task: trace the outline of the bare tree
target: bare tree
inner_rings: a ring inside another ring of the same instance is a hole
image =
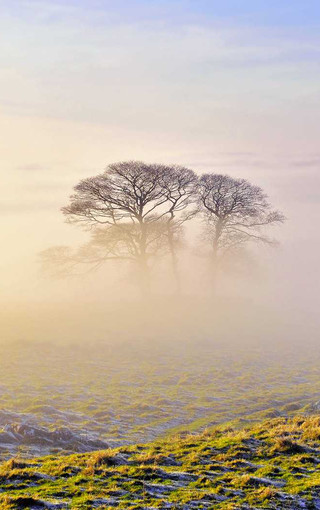
[[[179,238],[181,237],[183,224],[187,221],[191,220],[197,213],[198,208],[196,207],[197,195],[197,185],[198,179],[195,173],[191,170],[182,166],[174,165],[176,166],[166,167],[165,171],[161,173],[160,180],[160,185],[167,200],[166,206],[168,211],[165,216],[167,228],[167,234],[169,251],[171,256],[172,266],[177,291],[180,292],[181,288],[181,283],[178,265],[177,250],[179,243]]]
[[[212,174],[205,174],[200,177],[198,189],[199,204],[206,223],[203,236],[211,243],[215,277],[220,263],[224,257],[250,242],[274,244],[274,240],[268,237],[265,232],[267,228],[283,222],[285,218],[281,212],[272,209],[267,197],[260,187],[255,186],[243,179],[235,179],[226,175]]]
[[[122,223],[121,229],[113,226],[99,226],[95,227],[90,230],[90,238],[88,242],[78,248],[73,249],[67,246],[58,246],[52,247],[40,253],[42,265],[45,272],[51,276],[56,277],[62,277],[80,275],[93,271],[99,268],[107,261],[126,262],[138,270],[139,276],[139,282],[143,287],[144,283],[141,280],[141,269],[140,265],[141,259],[140,232],[138,226],[127,223]],[[165,221],[158,221],[148,228],[147,245],[148,258],[154,257],[164,251],[165,247],[166,225]]]
[[[160,251],[160,246],[166,242],[165,217],[172,205],[162,184],[163,176],[171,168],[164,165],[148,164],[138,161],[130,161],[111,164],[102,175],[82,180],[75,188],[75,192],[71,197],[70,204],[62,209],[69,222],[82,224],[87,228],[96,230],[89,245],[89,249],[97,252],[105,251],[101,260],[113,259],[124,260],[133,260],[137,263],[140,273],[140,279],[145,294],[149,287],[149,259]]]

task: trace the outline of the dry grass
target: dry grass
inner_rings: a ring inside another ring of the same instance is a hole
[[[270,453],[290,454],[301,453],[305,451],[304,447],[300,445],[299,444],[288,437],[284,436],[279,436],[275,441],[273,445],[270,450]]]

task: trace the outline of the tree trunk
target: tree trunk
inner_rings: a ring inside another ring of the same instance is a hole
[[[144,298],[149,296],[150,294],[150,280],[149,269],[146,258],[144,257],[140,257],[139,264],[139,284],[141,292],[142,297]]]
[[[219,263],[218,254],[217,250],[213,252],[212,263],[212,276],[211,280],[212,286],[212,293],[215,297],[217,291],[218,285],[219,267]]]
[[[215,232],[212,247],[213,245],[212,267],[212,286],[213,294],[216,295],[217,290],[217,286],[219,271],[219,257],[220,239],[222,232],[222,228],[223,228],[221,220],[218,220],[215,230]]]
[[[146,224],[141,220],[140,225],[141,233],[139,246],[140,250],[139,265],[139,280],[142,296],[143,297],[148,297],[150,293],[150,277],[148,264],[147,249],[147,229]]]

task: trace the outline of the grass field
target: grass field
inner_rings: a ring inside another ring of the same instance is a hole
[[[320,352],[315,349],[273,348],[213,346],[208,344],[200,347],[192,344],[173,347],[169,344],[147,349],[139,345],[114,347],[105,345],[85,346],[61,346],[26,344],[1,345],[0,386],[0,453],[3,460],[18,454],[23,457],[61,452],[82,452],[126,444],[151,441],[163,436],[185,430],[196,431],[225,422],[249,422],[271,417],[286,416],[317,411],[320,398]]]
[[[228,426],[209,429],[200,434],[182,434],[149,444],[128,446],[90,453],[67,456],[51,456],[29,460],[10,460],[0,465],[0,505],[3,510],[27,508],[31,509],[52,508],[88,509],[92,508],[111,509],[214,509],[320,509],[320,416],[301,417],[297,416],[293,419],[278,418],[241,429],[233,429]]]

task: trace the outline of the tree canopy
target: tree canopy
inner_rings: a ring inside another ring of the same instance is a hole
[[[219,265],[220,260],[229,253],[250,242],[271,244],[275,242],[268,235],[268,227],[284,222],[284,216],[278,210],[273,210],[263,190],[247,181],[220,174],[209,173],[199,176],[192,170],[178,165],[148,164],[141,161],[125,161],[109,165],[101,174],[81,180],[75,187],[69,203],[62,210],[68,222],[82,226],[89,231],[89,241],[75,251],[66,247],[53,247],[42,254],[46,264],[60,265],[60,270],[66,272],[79,265],[96,268],[109,260],[128,262],[134,267],[143,293],[148,293],[150,288],[150,264],[168,254],[176,290],[181,291],[181,283],[178,252],[181,247],[180,241],[185,229],[186,223],[192,220],[202,219],[204,225],[200,236],[203,244],[211,247],[211,255],[215,273]]]

